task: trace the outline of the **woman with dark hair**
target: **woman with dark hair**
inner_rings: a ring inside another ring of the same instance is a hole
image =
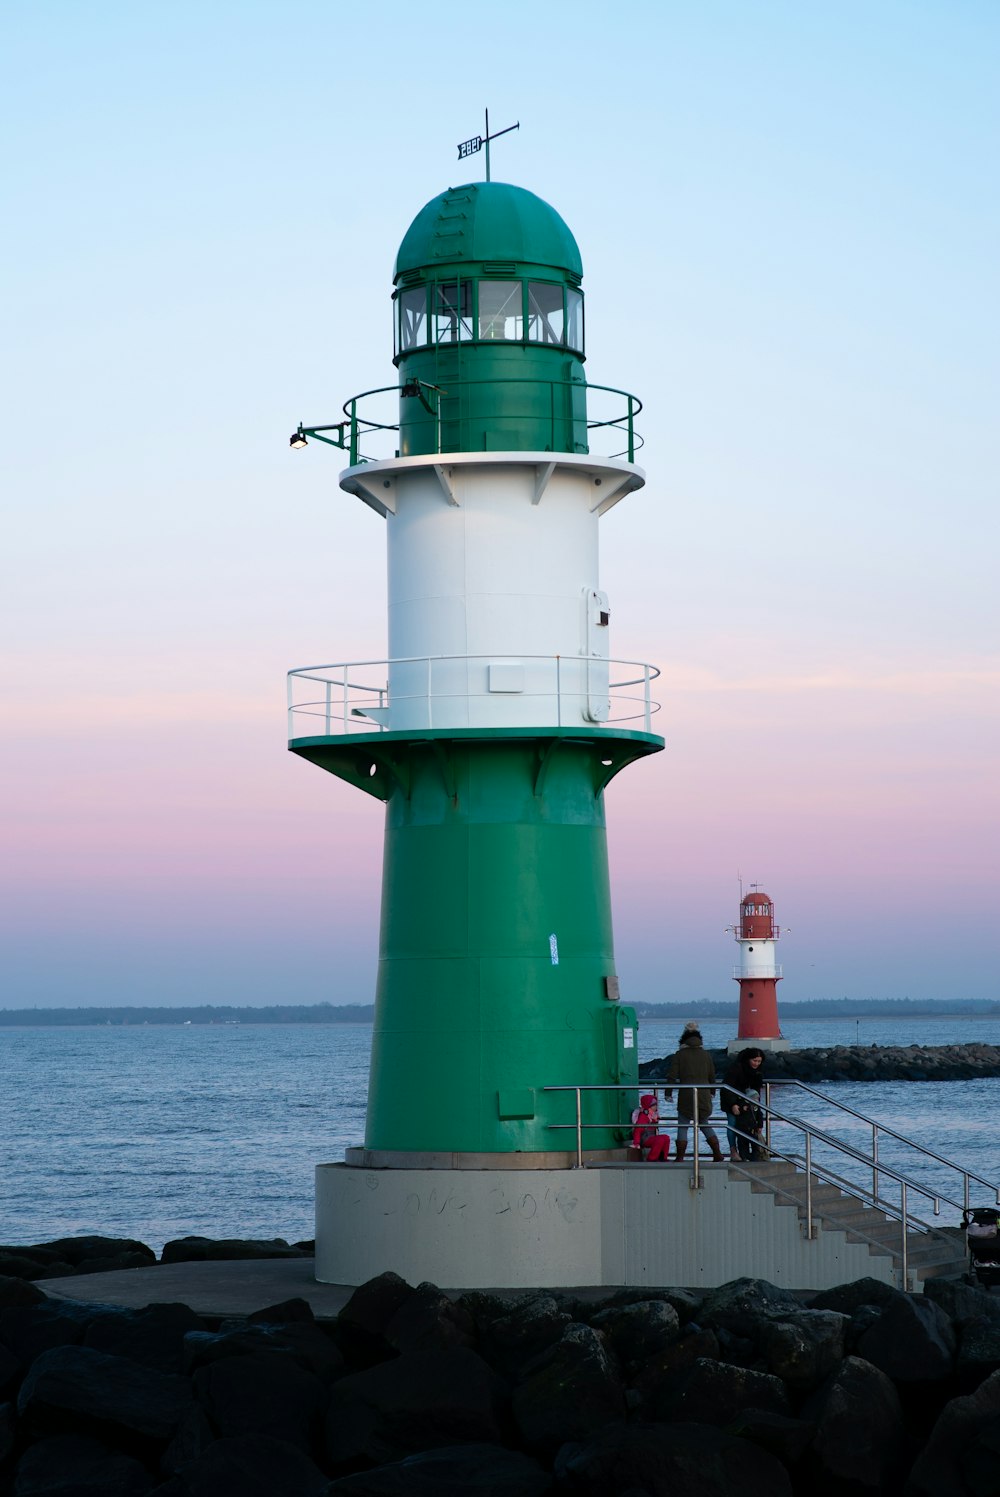
[[[731,1161],[747,1161],[761,1157],[757,1147],[748,1137],[739,1135],[759,1135],[762,1115],[758,1106],[764,1057],[764,1052],[756,1047],[748,1047],[740,1051],[724,1076],[721,1096],[722,1106],[727,1118],[727,1137]]]
[[[667,1078],[668,1084],[681,1083],[677,1103],[678,1121],[675,1156],[678,1162],[684,1159],[687,1147],[688,1128],[692,1123],[701,1130],[711,1150],[713,1160],[719,1162],[724,1160],[715,1131],[707,1121],[711,1114],[714,1094],[715,1070],[711,1054],[704,1049],[702,1035],[693,1021],[685,1025],[680,1040],[679,1049],[671,1059]],[[665,1097],[669,1100],[673,1093],[668,1090]],[[697,1088],[690,1083],[702,1083]],[[697,1136],[693,1146],[697,1150]]]

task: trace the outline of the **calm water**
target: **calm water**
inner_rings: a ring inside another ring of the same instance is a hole
[[[87,1232],[137,1237],[159,1251],[166,1239],[186,1235],[310,1238],[313,1234],[313,1167],[363,1139],[370,1029],[367,1025],[216,1026],[0,1029],[0,1129],[4,1166],[0,1180],[0,1241],[22,1244]],[[826,1084],[821,1090],[992,1180],[1000,1177],[994,1138],[1000,1091],[999,1080],[953,1083]],[[786,1032],[794,1045],[1000,1042],[1000,1020],[945,1019],[922,1021],[790,1021]],[[774,1105],[861,1146],[870,1140],[871,1130],[815,1098],[786,1088]],[[941,1166],[909,1158],[902,1147],[885,1140],[881,1158],[903,1169],[927,1189],[961,1199],[961,1182]],[[640,1058],[649,1059],[673,1052],[682,1024],[646,1023],[640,1030]],[[706,1044],[721,1045],[731,1036],[732,1024],[705,1023]],[[941,1220],[952,1223],[956,1213],[947,1207]],[[977,1188],[976,1199],[990,1200],[989,1191]]]

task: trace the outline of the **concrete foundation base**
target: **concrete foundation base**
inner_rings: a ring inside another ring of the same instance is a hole
[[[693,1190],[690,1165],[638,1163],[544,1170],[361,1169],[345,1164],[319,1165],[316,1177],[316,1280],[355,1286],[391,1269],[413,1285],[427,1280],[453,1289],[655,1285],[713,1287],[743,1276],[761,1277],[792,1289],[822,1289],[864,1276],[893,1282],[892,1263],[839,1231],[823,1230],[807,1241],[794,1205],[780,1204],[773,1194],[754,1191],[746,1173],[707,1163],[701,1169],[701,1189]]]

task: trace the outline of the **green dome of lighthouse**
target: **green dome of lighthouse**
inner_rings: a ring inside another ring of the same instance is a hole
[[[450,188],[433,199],[417,214],[402,240],[394,269],[394,279],[438,265],[446,266],[461,262],[533,264],[558,269],[577,281],[582,274],[582,261],[575,238],[561,216],[545,201],[522,187],[490,181]]]

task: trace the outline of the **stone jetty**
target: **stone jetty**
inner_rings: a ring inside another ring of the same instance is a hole
[[[775,1081],[794,1079],[811,1084],[823,1081],[951,1081],[1000,1076],[1000,1047],[982,1043],[940,1046],[871,1046],[848,1045],[796,1050],[766,1055],[764,1078]],[[670,1060],[668,1056],[639,1065],[640,1079],[665,1080]],[[724,1050],[712,1050],[716,1071],[720,1078],[733,1060]]]
[[[0,1250],[0,1488],[14,1497],[377,1497],[455,1493],[471,1497],[920,1497],[964,1497],[996,1491],[997,1431],[1000,1427],[1000,1298],[963,1282],[934,1279],[916,1296],[867,1278],[816,1294],[793,1294],[760,1279],[743,1278],[707,1292],[661,1286],[623,1291],[468,1292],[455,1296],[384,1273],[356,1290],[336,1318],[318,1323],[305,1300],[292,1299],[237,1319],[210,1322],[180,1303],[125,1310],[47,1298],[29,1278],[32,1255],[51,1247],[55,1261],[69,1261],[66,1242]],[[265,1245],[198,1241],[183,1249],[214,1257],[257,1256]],[[72,1266],[139,1254],[143,1245],[90,1238],[101,1249]]]

